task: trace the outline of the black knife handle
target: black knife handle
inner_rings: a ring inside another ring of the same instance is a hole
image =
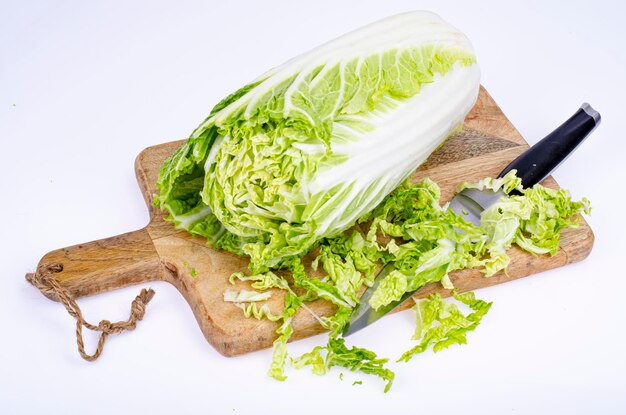
[[[545,178],[566,159],[600,122],[600,114],[587,103],[583,103],[576,113],[556,129],[540,141],[516,158],[497,177],[502,177],[512,169],[517,169],[517,175],[522,181],[522,188],[531,187]]]

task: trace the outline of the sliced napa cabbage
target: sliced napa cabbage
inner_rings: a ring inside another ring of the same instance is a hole
[[[479,88],[479,69],[470,43],[463,34],[436,15],[428,12],[411,12],[390,17],[340,37],[273,69],[221,101],[160,170],[155,204],[169,213],[169,218],[178,227],[206,238],[215,246],[251,257],[251,270],[261,272],[279,265],[287,258],[302,255],[321,239],[339,234],[376,206],[460,126],[476,99]]]

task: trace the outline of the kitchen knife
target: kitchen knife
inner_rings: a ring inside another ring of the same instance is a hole
[[[543,139],[528,149],[509,164],[497,177],[502,177],[512,170],[517,170],[516,175],[521,179],[522,187],[530,187],[544,179],[566,159],[599,124],[601,119],[600,114],[587,103],[583,103],[576,113]],[[343,330],[343,336],[347,336],[373,323],[409,299],[418,290],[407,292],[398,300],[376,310],[372,309],[369,304],[369,300],[382,280],[395,268],[389,263],[381,271],[376,278],[372,286],[367,289],[361,297],[359,304],[353,311],[349,322]],[[499,201],[505,194],[501,191],[496,192],[488,190],[466,189],[456,194],[449,204],[449,208],[473,224],[479,225],[482,212]]]

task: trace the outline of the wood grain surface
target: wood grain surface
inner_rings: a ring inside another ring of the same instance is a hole
[[[101,240],[68,247],[50,252],[41,259],[39,266],[61,263],[63,270],[55,276],[76,297],[95,294],[147,281],[162,280],[172,283],[187,300],[208,342],[224,355],[233,356],[272,346],[277,324],[266,320],[246,319],[239,308],[223,301],[223,290],[247,288],[247,284],[239,282],[234,288],[228,282],[228,277],[234,272],[247,270],[248,260],[229,253],[214,250],[204,240],[174,228],[172,224],[164,220],[165,214],[152,206],[152,196],[156,191],[156,178],[161,164],[184,141],[177,141],[146,148],[136,159],[135,169],[140,188],[150,211],[150,223],[143,229]],[[442,190],[442,202],[446,202],[453,196],[455,188],[463,181],[475,181],[488,176],[495,176],[513,159],[527,148],[527,144],[486,91],[482,87],[478,100],[466,119],[464,132],[452,137],[410,177],[415,183],[428,176],[439,184]],[[501,272],[487,279],[479,270],[462,270],[451,274],[451,279],[459,291],[466,291],[501,283],[565,265],[585,258],[591,250],[594,237],[589,225],[582,219],[580,227],[563,231],[560,249],[555,256],[533,256],[515,248],[510,250],[511,262],[507,274]],[[319,333],[324,330],[307,311],[300,309],[294,318],[294,340]],[[322,299],[308,305],[319,315],[330,315],[335,307]],[[437,291],[445,296],[451,295],[438,284],[431,284],[422,288],[415,297],[423,297]],[[270,310],[280,311],[283,294],[278,289],[269,301]],[[551,177],[542,183],[553,188],[559,187]],[[191,274],[192,267],[196,272],[195,278]]]

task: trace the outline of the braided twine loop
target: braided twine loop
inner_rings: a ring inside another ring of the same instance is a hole
[[[71,293],[54,278],[54,274],[61,272],[63,268],[61,264],[54,263],[45,265],[39,267],[35,273],[26,275],[27,280],[44,294],[49,297],[58,299],[63,305],[67,311],[76,321],[76,335],[78,351],[82,358],[88,361],[94,361],[99,357],[103,350],[104,345],[108,336],[114,333],[120,333],[126,330],[134,330],[138,321],[142,320],[144,316],[146,306],[153,297],[155,292],[151,289],[142,289],[140,293],[132,302],[129,318],[125,321],[111,322],[107,320],[102,320],[98,325],[94,325],[86,321],[83,316],[79,306]],[[83,336],[83,327],[93,331],[101,332],[95,352],[90,355],[85,352]]]

